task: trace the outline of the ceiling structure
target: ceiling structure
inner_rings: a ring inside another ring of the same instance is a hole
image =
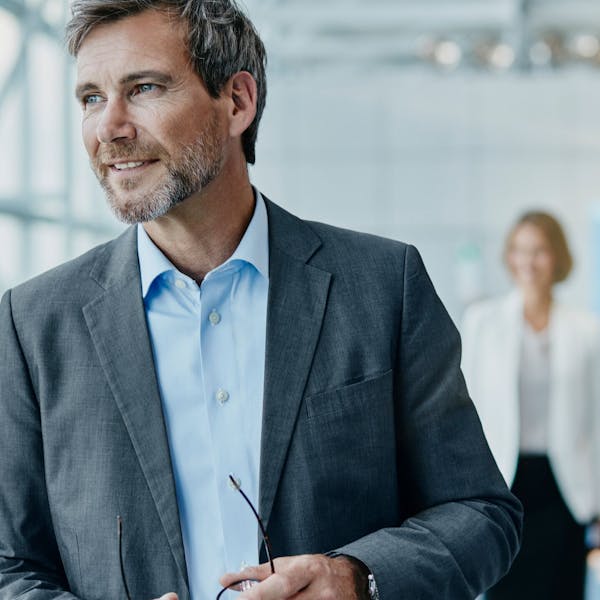
[[[282,74],[306,70],[337,68],[341,65],[363,71],[380,68],[434,68],[442,70],[476,69],[493,73],[517,69],[527,73],[541,68],[550,69],[581,65],[600,68],[600,1],[591,0],[239,0],[249,11],[268,47],[271,69]],[[29,80],[32,39],[41,36],[62,45],[63,27],[69,12],[69,0],[0,0],[0,41],[3,47],[0,56],[0,114],[8,96],[19,92],[22,98],[23,166],[22,170],[23,196],[29,196],[28,182],[32,176],[27,163],[34,137],[30,130],[34,83]],[[28,202],[24,198],[0,199],[0,211],[29,216]],[[63,89],[70,90],[72,66],[69,59],[65,56]],[[65,142],[65,164],[70,165],[69,144]],[[99,227],[92,222],[80,225],[93,229]],[[72,108],[65,99],[64,116]],[[65,173],[68,187],[68,167]]]
[[[368,0],[240,0],[249,10],[268,46],[272,65],[276,68],[325,67],[342,63],[360,68],[367,66],[414,66],[425,62],[443,68],[471,67],[498,70],[513,68],[559,67],[581,62],[600,66],[600,3],[596,0]],[[0,0],[0,9],[22,23],[29,32],[35,31],[60,39],[68,8],[68,0]]]
[[[382,65],[411,66],[427,62],[442,68],[456,68],[460,66],[498,70],[517,68],[524,70],[541,67],[557,67],[583,62],[600,66],[600,4],[595,0],[368,0],[326,0],[245,0],[268,45],[276,67],[325,67],[341,63],[354,64],[359,68]]]

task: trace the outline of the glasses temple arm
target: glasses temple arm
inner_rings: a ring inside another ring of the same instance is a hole
[[[270,541],[261,518],[250,500],[244,492],[236,479],[230,474],[229,477],[230,481],[237,491],[239,491],[251,509],[257,520],[265,543],[265,549],[270,566],[272,574],[276,573],[272,557]]]

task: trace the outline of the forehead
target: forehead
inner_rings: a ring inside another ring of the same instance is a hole
[[[549,246],[549,241],[545,233],[541,228],[536,225],[529,223],[524,223],[517,228],[513,236],[513,244],[518,245],[538,245]]]
[[[189,55],[186,43],[185,26],[176,16],[160,11],[148,10],[138,14],[94,27],[83,41],[77,56],[77,64],[78,80],[89,79],[97,79],[100,73],[109,76],[120,77],[127,71],[154,69],[170,71],[189,67]]]

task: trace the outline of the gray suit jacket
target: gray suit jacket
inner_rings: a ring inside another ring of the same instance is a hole
[[[461,374],[459,335],[434,291],[416,249],[398,242],[301,221],[268,201],[270,240],[270,278],[259,508],[268,529],[276,556],[337,550],[360,558],[374,572],[382,599],[471,599],[503,575],[518,549],[521,506],[507,490],[489,452]],[[0,306],[0,599],[123,599],[115,516],[124,519],[124,572],[134,600],[148,600],[168,591],[178,591],[182,600],[189,599],[185,560],[168,445],[141,295],[134,227],[119,238],[6,293]]]

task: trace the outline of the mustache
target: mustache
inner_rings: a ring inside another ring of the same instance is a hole
[[[93,161],[95,166],[99,168],[108,163],[119,161],[126,161],[129,159],[152,158],[160,158],[166,155],[163,147],[159,144],[152,144],[134,141],[122,142],[115,144],[102,144],[99,148]]]

